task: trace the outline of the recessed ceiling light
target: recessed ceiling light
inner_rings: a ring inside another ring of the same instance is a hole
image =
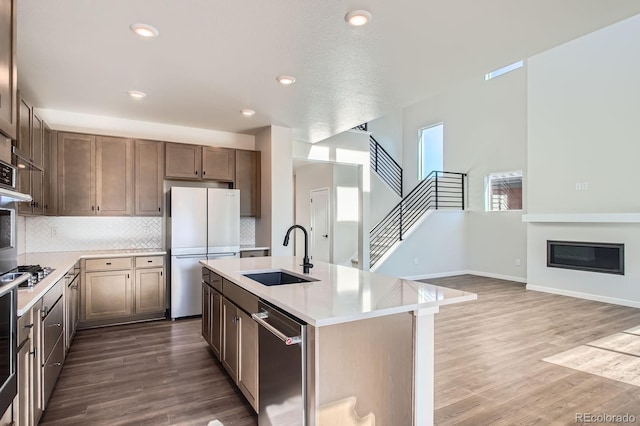
[[[127,92],[129,96],[133,99],[139,100],[145,97],[146,95],[146,93],[139,91],[133,90],[131,90]]]
[[[255,115],[256,112],[254,110],[248,109],[244,109],[240,111],[242,115],[247,116],[245,117],[250,117],[254,115]]]
[[[350,12],[345,15],[345,20],[350,26],[355,27],[363,26],[372,20],[372,16],[370,12],[363,10],[355,10]]]
[[[154,27],[147,24],[138,23],[130,25],[130,28],[133,32],[142,37],[149,38],[157,37],[159,35],[159,31]]]
[[[296,79],[295,78],[291,76],[281,75],[282,76],[278,76],[276,79],[280,84],[285,85],[290,85],[294,83],[295,83]]]

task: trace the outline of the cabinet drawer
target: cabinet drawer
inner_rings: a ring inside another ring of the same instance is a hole
[[[43,309],[43,315],[45,315],[50,310],[51,310],[63,293],[64,284],[64,280],[60,280],[42,297]]]
[[[54,346],[57,341],[62,334],[63,330],[63,303],[58,302],[51,310],[43,322],[43,359],[47,359],[49,357]]]
[[[144,256],[140,257],[135,257],[135,268],[154,267],[159,267],[164,266],[164,256]]]
[[[235,284],[223,278],[223,295],[246,312],[250,314],[258,312],[258,297],[247,291]]]
[[[269,250],[245,250],[240,252],[240,258],[257,257],[262,257],[269,256]]]
[[[32,310],[30,310],[18,319],[18,347],[26,340],[30,337],[30,334],[34,324],[32,314]]]
[[[132,257],[119,257],[117,258],[87,259],[85,265],[87,271],[95,271],[114,270],[131,269],[132,265]]]
[[[52,351],[51,355],[44,365],[42,369],[44,387],[44,394],[45,408],[54,388],[59,375],[61,371],[64,360],[64,338],[59,338]]]

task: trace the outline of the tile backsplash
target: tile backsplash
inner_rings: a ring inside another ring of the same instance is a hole
[[[255,218],[251,217],[240,217],[240,245],[255,245]]]
[[[128,249],[152,249],[164,247],[164,219],[159,217],[18,217],[26,223],[19,223],[19,241],[27,241],[21,245],[26,252],[49,252],[95,250]],[[255,245],[255,218],[243,216],[240,220],[240,245]],[[24,234],[20,232],[24,228]]]
[[[26,217],[26,252],[50,252],[92,250],[131,249],[162,248],[164,240],[164,231],[163,218],[159,217]]]

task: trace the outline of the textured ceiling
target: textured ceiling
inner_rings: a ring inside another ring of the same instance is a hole
[[[19,84],[36,106],[43,108],[243,133],[268,125],[292,127],[295,139],[314,142],[423,99],[460,80],[481,76],[490,70],[527,57],[640,12],[638,0],[393,0],[346,1],[262,0],[225,1],[219,0],[18,0],[18,48]],[[355,7],[370,10],[374,18],[368,26],[353,29],[345,24],[343,16]],[[139,39],[128,27],[138,21],[158,27],[161,36],[151,40]],[[280,86],[274,78],[281,74],[295,75],[298,83],[289,87]],[[133,89],[148,93],[143,101],[129,100],[126,91]],[[258,111],[253,118],[245,118],[238,112],[245,107]]]

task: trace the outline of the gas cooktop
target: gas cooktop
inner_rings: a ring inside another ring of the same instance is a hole
[[[32,287],[54,270],[49,267],[42,267],[39,265],[21,265],[8,272],[13,273],[30,273],[31,275],[28,279],[19,285],[19,287]]]

